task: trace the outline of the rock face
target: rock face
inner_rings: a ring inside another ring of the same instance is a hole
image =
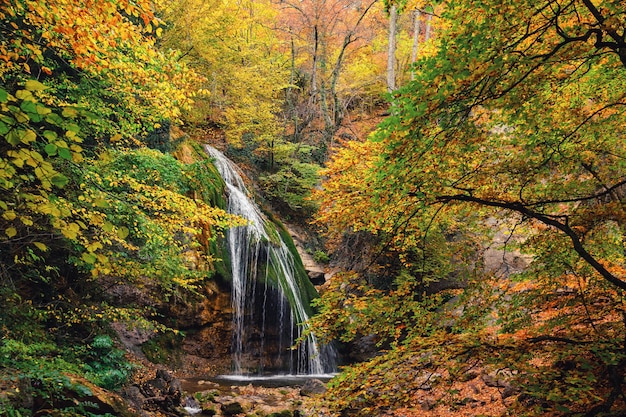
[[[186,335],[182,343],[182,351],[184,355],[184,359],[181,364],[182,373],[190,375],[227,373],[231,366],[232,316],[230,289],[218,288],[209,293],[203,301],[196,308],[184,313],[183,317],[196,317],[195,321],[188,327],[182,328]]]
[[[317,262],[306,249],[306,242],[303,233],[296,231],[294,226],[289,226],[285,225],[294,243],[309,278],[314,285],[317,286],[324,284],[328,277],[327,273],[325,270],[324,266]]]
[[[505,278],[512,274],[524,271],[528,266],[532,260],[531,256],[523,254],[517,249],[510,248],[520,242],[523,238],[523,236],[511,234],[511,225],[504,224],[493,218],[487,220],[487,223],[492,229],[497,230],[489,246],[484,250],[483,259],[485,271],[495,274],[497,276]]]
[[[225,284],[221,285],[215,280],[208,280],[200,291],[204,297],[200,299],[193,299],[171,303],[156,299],[148,294],[128,285],[111,285],[109,292],[110,301],[114,305],[122,305],[153,306],[166,320],[165,325],[182,331],[186,335],[173,346],[168,346],[158,341],[161,336],[150,330],[130,327],[120,322],[116,323],[112,326],[125,348],[141,359],[154,361],[153,357],[146,358],[145,351],[146,344],[152,344],[154,350],[160,350],[164,352],[154,352],[165,362],[158,362],[178,371],[182,374],[210,374],[227,372],[231,365],[232,314],[230,288]],[[176,352],[167,352],[168,349]]]

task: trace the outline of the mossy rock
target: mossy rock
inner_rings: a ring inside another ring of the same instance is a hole
[[[289,410],[285,410],[278,412],[274,412],[268,415],[267,417],[294,417],[294,414]]]
[[[149,361],[155,364],[180,365],[182,353],[180,349],[182,341],[182,336],[170,332],[157,335],[141,345],[141,350]]]

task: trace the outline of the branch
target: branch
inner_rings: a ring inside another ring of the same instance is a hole
[[[583,345],[592,344],[594,341],[579,341],[563,337],[544,335],[530,338],[527,339],[529,342],[536,343],[548,341],[551,342],[558,342],[577,345]]]
[[[545,214],[533,211],[529,207],[518,202],[504,202],[487,200],[469,195],[459,194],[458,195],[438,196],[435,200],[441,203],[458,202],[469,202],[490,207],[495,207],[517,212],[529,218],[535,219],[546,225],[553,227],[562,232],[570,238],[574,249],[578,255],[602,276],[606,280],[621,289],[626,290],[626,282],[618,278],[609,271],[590,253],[586,249],[582,243],[577,233],[567,224],[559,221],[555,218]]]
[[[601,184],[604,190],[596,194],[589,196],[585,196],[568,199],[543,200],[534,202],[524,203],[526,207],[546,205],[547,204],[579,203],[592,200],[596,200],[611,194],[618,189],[626,184],[626,178],[609,187],[603,184]],[[588,165],[584,164],[583,167],[588,170]]]

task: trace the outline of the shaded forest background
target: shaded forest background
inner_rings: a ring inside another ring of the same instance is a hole
[[[539,415],[619,416],[625,413],[626,332],[624,240],[626,9],[620,0],[466,1],[430,3],[419,1],[154,1],[0,0],[0,300],[0,381],[7,394],[0,397],[1,414],[38,415],[14,399],[22,381],[32,381],[39,409],[56,408],[60,415],[98,415],[88,404],[63,402],[69,390],[79,395],[86,387],[68,375],[113,391],[132,380],[135,368],[116,343],[111,323],[126,323],[176,339],[184,336],[167,318],[166,305],[203,302],[202,290],[224,267],[217,243],[226,229],[242,222],[226,213],[221,180],[200,146],[207,141],[223,149],[247,171],[264,204],[285,220],[312,230],[308,250],[335,273],[315,302],[314,332],[321,338],[350,345],[371,339],[378,354],[346,367],[330,384],[322,405],[332,415],[408,415],[467,407],[466,383],[487,374],[499,395],[487,408],[474,407],[473,414],[530,416]],[[135,288],[151,300],[140,306],[119,304],[110,290],[123,285]],[[493,251],[502,260],[493,268]]]

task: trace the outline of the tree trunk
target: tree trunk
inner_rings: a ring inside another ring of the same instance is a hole
[[[397,11],[395,4],[391,4],[389,11],[389,28],[388,49],[387,72],[387,87],[389,93],[395,89],[395,61],[396,43],[397,21],[398,16]]]
[[[317,77],[318,56],[319,38],[318,28],[316,24],[313,29],[314,29],[314,34],[313,32],[314,37],[313,54],[312,61],[311,84],[311,95],[315,95],[317,92],[317,82],[318,84]]]
[[[415,9],[413,15],[413,41],[411,57],[411,64],[414,64],[416,60],[419,44],[420,27],[420,23],[422,13],[419,9]],[[416,77],[414,71],[411,71],[411,78],[412,80]]]
[[[431,35],[431,22],[433,15],[432,13],[427,13],[426,25],[425,38],[425,42],[429,40]]]

